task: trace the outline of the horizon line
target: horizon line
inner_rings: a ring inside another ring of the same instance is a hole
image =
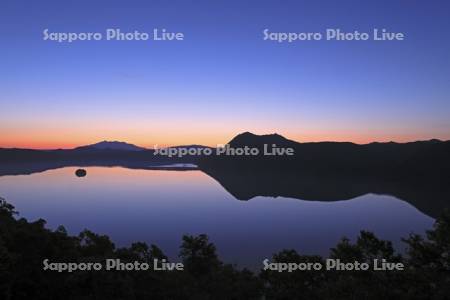
[[[58,150],[73,150],[77,148],[91,146],[102,142],[117,143],[124,143],[141,148],[145,150],[153,150],[157,146],[160,148],[165,148],[185,146],[199,146],[215,148],[229,143],[230,139],[228,142],[215,144],[191,143],[184,143],[164,144],[154,143],[152,147],[144,146],[124,140],[110,139],[101,139],[100,141],[77,145],[73,144],[63,146],[33,147],[34,146],[28,147],[0,145],[0,149],[10,149],[33,150],[41,150],[45,151]],[[291,139],[277,133],[265,134],[254,134],[250,132],[243,132],[234,136],[233,138],[244,133],[249,133],[258,136],[278,135],[290,141],[302,144],[315,143],[349,143],[357,145],[382,144],[394,143],[399,144],[405,144],[419,142],[429,142],[431,141],[444,142],[450,141],[437,138],[419,139],[413,139],[405,141],[397,141],[393,140],[379,141],[376,140],[368,142],[364,142],[346,141],[332,140],[302,141]]]

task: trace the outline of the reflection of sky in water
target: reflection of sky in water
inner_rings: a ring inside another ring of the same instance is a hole
[[[62,223],[70,233],[75,234],[87,227],[95,232],[109,235],[118,246],[125,246],[134,241],[144,241],[157,244],[171,257],[177,256],[182,234],[192,234],[207,233],[218,248],[220,255],[226,262],[257,266],[263,259],[284,248],[293,248],[304,254],[327,254],[329,249],[344,235],[354,239],[361,229],[373,231],[381,238],[392,240],[399,249],[404,248],[399,239],[412,232],[421,233],[432,226],[433,219],[425,215],[409,204],[393,197],[370,194],[350,200],[335,202],[315,202],[284,198],[257,197],[249,201],[239,201],[226,192],[216,181],[199,171],[156,171],[115,168],[92,167],[85,178],[77,178],[74,174],[75,168],[64,168],[31,175],[9,176],[0,177],[0,195],[15,206],[22,216],[30,220],[42,218],[48,221],[48,227],[55,228]]]

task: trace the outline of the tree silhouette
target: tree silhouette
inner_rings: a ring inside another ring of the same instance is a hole
[[[402,262],[407,268],[403,271],[330,271],[320,270],[285,272],[263,270],[258,274],[223,263],[219,258],[215,246],[204,233],[197,236],[183,235],[179,255],[185,267],[184,271],[163,272],[159,271],[84,271],[66,272],[44,271],[42,263],[45,258],[55,262],[102,262],[106,259],[112,258],[127,262],[137,261],[151,264],[154,259],[168,259],[162,250],[155,245],[137,242],[126,248],[116,248],[108,237],[85,230],[77,236],[69,236],[62,225],[53,231],[46,228],[44,219],[29,223],[25,218],[20,218],[12,205],[0,198],[0,299],[211,299],[308,299],[447,299],[450,294],[450,212],[445,212],[436,222],[432,230],[428,231],[425,238],[414,234],[404,240],[408,248],[406,255],[400,256],[393,249],[391,242],[378,239],[373,233],[362,231],[354,243],[344,238],[331,250],[330,257],[345,262],[369,262],[374,259],[383,258],[391,262]],[[294,250],[283,250],[273,255],[272,263],[325,263],[326,258],[313,255],[300,255]]]

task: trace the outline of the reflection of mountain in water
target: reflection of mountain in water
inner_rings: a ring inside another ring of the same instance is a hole
[[[239,200],[249,200],[257,196],[286,197],[314,201],[335,201],[352,199],[370,193],[390,195],[408,202],[424,213],[436,219],[445,208],[450,208],[450,188],[444,183],[425,181],[420,182],[408,181],[386,181],[374,179],[344,176],[309,176],[290,173],[275,172],[227,171],[217,171],[207,170],[206,173],[216,180],[231,194]]]
[[[215,179],[227,190],[239,200],[248,200],[256,196],[287,197],[317,201],[333,201],[349,199],[369,193],[388,194],[408,202],[430,216],[437,217],[445,207],[449,207],[450,189],[448,185],[450,170],[450,142],[443,142],[435,140],[400,144],[396,143],[375,143],[364,145],[328,142],[318,143],[297,143],[275,134],[260,136],[249,133],[237,135],[229,144],[232,148],[246,147],[258,148],[262,154],[264,145],[293,148],[295,152],[295,156],[208,156],[202,157],[194,156],[169,158],[154,155],[154,151],[140,148],[130,144],[115,142],[105,142],[75,149],[43,151],[20,149],[0,149],[0,175],[28,174],[68,166],[118,166],[143,169],[174,164],[196,164],[203,171]]]

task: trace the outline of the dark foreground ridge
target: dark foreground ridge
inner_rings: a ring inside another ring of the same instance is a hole
[[[407,256],[396,255],[390,242],[381,240],[369,232],[362,231],[354,244],[345,238],[330,250],[330,258],[338,258],[343,262],[370,262],[374,259],[385,259],[390,262],[403,263],[406,269],[401,271],[304,271],[282,272],[267,270],[255,273],[223,263],[219,258],[215,248],[206,235],[193,236],[183,235],[179,257],[185,268],[181,271],[86,271],[62,272],[43,270],[43,261],[47,259],[52,262],[100,262],[114,258],[127,262],[137,261],[152,264],[154,259],[167,259],[162,250],[155,245],[135,243],[128,248],[116,248],[107,236],[96,234],[86,229],[77,236],[69,236],[63,226],[54,231],[45,228],[45,221],[41,219],[34,222],[16,218],[14,207],[0,198],[0,299],[164,299],[378,299],[447,299],[450,292],[450,215],[449,211],[436,221],[433,230],[427,232],[427,239],[417,235],[412,235],[403,241],[407,244]],[[324,263],[324,257],[298,254],[295,250],[283,250],[273,255],[271,263]]]

